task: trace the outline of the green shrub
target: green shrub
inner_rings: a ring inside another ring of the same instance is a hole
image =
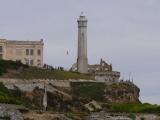
[[[83,74],[82,74],[75,72],[64,71],[58,70],[48,70],[35,67],[29,67],[29,68],[22,71],[20,75],[19,73],[16,77],[18,78],[27,79],[54,79],[61,80],[76,79],[91,79],[91,76]]]
[[[104,109],[105,107],[108,108],[113,112],[119,112],[134,113],[160,113],[160,106],[156,105],[154,105],[146,103],[142,104],[138,103],[133,104],[135,103],[129,104],[121,104],[109,103],[111,104],[103,105]]]
[[[18,70],[21,66],[23,68],[27,68],[28,66],[23,64],[19,61],[3,60],[0,60],[0,75],[2,75],[2,74],[7,72],[8,69],[13,69]]]
[[[140,120],[145,120],[145,118],[143,117],[141,117]]]
[[[16,71],[20,69],[21,68],[23,69],[17,74],[12,75],[12,78],[30,79],[55,79],[60,80],[77,79],[93,79],[90,75],[78,73],[79,72],[75,72],[60,70],[55,70],[57,69],[52,70],[48,70],[36,67],[33,67],[25,65],[18,61],[2,60],[0,60],[0,76],[4,73],[6,73],[8,69],[16,70]]]
[[[136,118],[136,115],[132,113],[127,116],[133,120],[137,119]]]
[[[99,101],[103,101],[104,99],[104,94],[105,84],[103,83],[87,82],[72,82],[71,85],[72,90],[72,94],[73,94],[78,97],[89,99],[91,99]]]
[[[17,98],[11,94],[11,93],[0,81],[0,103],[4,103],[13,104],[22,104],[23,102],[18,98]]]
[[[8,116],[1,117],[0,115],[0,120],[10,120],[12,119]]]

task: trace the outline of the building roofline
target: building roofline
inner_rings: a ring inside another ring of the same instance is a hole
[[[43,40],[44,39],[39,39],[41,40],[37,41],[23,40],[10,40],[4,39],[0,39],[0,41],[7,42],[5,43],[12,44],[21,44],[19,45],[23,44],[27,44],[31,45],[38,44],[44,45]]]

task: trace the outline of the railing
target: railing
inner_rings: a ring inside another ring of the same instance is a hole
[[[94,75],[111,75],[120,76],[120,72],[112,71],[99,71],[94,73],[96,74]]]

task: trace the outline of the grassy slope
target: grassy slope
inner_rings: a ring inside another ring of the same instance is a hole
[[[93,79],[88,75],[81,74],[79,73],[66,71],[54,70],[50,71],[52,70],[46,70],[34,67],[29,67],[31,68],[26,69],[21,72],[21,74],[16,75],[16,77],[24,79],[55,79],[60,80],[75,79]]]
[[[131,113],[160,113],[160,106],[156,105],[149,104],[149,103],[140,104],[134,103],[136,104],[119,104],[111,103],[109,104],[105,104],[102,106],[108,110],[108,111],[112,112],[116,112]]]
[[[72,82],[71,84],[72,90],[72,94],[78,97],[92,100],[93,98],[93,100],[102,101],[104,100],[104,95],[103,97],[104,93],[105,85],[106,84],[102,83],[86,82]]]
[[[0,76],[5,73],[7,73],[8,69],[19,70],[19,68],[23,68],[22,69],[19,74],[15,74],[14,78],[33,79],[38,79],[42,78],[46,79],[91,79],[91,77],[87,75],[76,73],[64,71],[55,70],[53,71],[41,69],[34,67],[29,67],[18,62],[8,61],[0,60]],[[105,88],[104,84],[98,83],[90,83],[84,82],[86,83],[72,83],[72,90],[73,94],[77,95],[78,97],[94,99],[95,100],[102,101],[103,99],[102,94],[103,96],[104,88]],[[114,112],[139,113],[160,113],[160,106],[156,105],[147,104],[115,104],[111,103],[109,104],[104,104],[103,107],[107,109],[110,109],[108,110]],[[12,95],[8,89],[4,87],[4,86],[1,82],[0,85],[0,103],[20,104],[24,103],[18,98]],[[116,86],[111,86],[116,89],[118,87]]]
[[[12,70],[17,71],[19,72],[9,73],[13,75],[9,76],[9,77],[13,78],[30,79],[55,79],[59,80],[76,79],[92,79],[92,77],[88,75],[82,74],[75,72],[64,71],[58,70],[47,70],[35,67],[30,67],[19,62],[9,61],[4,60],[0,60],[0,76],[4,74],[7,74],[9,70]]]
[[[78,97],[87,99],[92,100],[96,100],[100,102],[104,104],[102,104],[103,108],[110,112],[134,113],[160,113],[160,106],[156,105],[154,105],[147,103],[142,104],[140,103],[133,103],[127,104],[123,103],[121,104],[115,103],[103,103],[103,102],[105,102],[104,99],[104,89],[106,88],[105,84],[101,83],[97,83],[91,82],[93,83],[83,82],[72,82],[71,84],[72,90],[72,94]],[[127,87],[122,85],[124,84],[118,86],[118,85],[113,84],[110,86],[107,87],[112,87],[113,89],[117,89],[123,87]]]
[[[1,82],[0,84],[0,103],[4,103],[13,104],[22,104],[22,101],[17,98],[11,94],[11,93]]]

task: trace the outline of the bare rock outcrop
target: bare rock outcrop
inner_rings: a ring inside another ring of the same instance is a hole
[[[22,115],[18,109],[17,111],[18,107],[19,106],[14,105],[4,104],[0,104],[0,118],[8,120],[8,119],[11,120],[24,120]]]
[[[141,102],[139,100],[139,94],[140,90],[137,86],[130,82],[120,82],[118,83],[114,83],[107,85],[106,84],[105,95],[105,99],[107,102],[118,103],[137,103]]]

